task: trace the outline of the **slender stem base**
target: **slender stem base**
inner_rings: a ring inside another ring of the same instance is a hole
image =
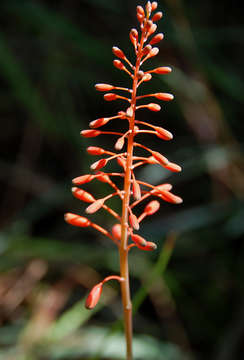
[[[122,299],[124,315],[124,326],[126,342],[126,359],[129,360],[133,360],[132,351],[132,306],[130,298],[129,276],[128,265],[128,253],[127,249],[124,253],[123,250],[120,254],[121,272],[121,276],[126,280],[122,282],[121,283],[121,287]]]

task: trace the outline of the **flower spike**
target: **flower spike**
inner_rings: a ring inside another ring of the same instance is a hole
[[[77,227],[85,227],[96,230],[114,243],[118,247],[120,259],[120,275],[112,275],[107,277],[92,288],[85,303],[87,309],[93,309],[99,301],[105,281],[114,280],[120,281],[123,302],[127,355],[126,360],[132,360],[132,312],[129,285],[128,259],[129,251],[132,247],[145,251],[152,251],[157,248],[156,244],[135,233],[142,228],[142,221],[158,212],[162,201],[173,204],[182,204],[182,198],[172,193],[172,185],[167,183],[156,185],[140,180],[137,175],[137,169],[142,166],[151,165],[161,165],[164,171],[180,172],[182,167],[170,161],[157,149],[135,141],[135,137],[144,134],[155,136],[159,139],[168,141],[173,139],[173,134],[168,130],[149,121],[142,121],[137,118],[138,110],[146,109],[155,113],[160,111],[161,107],[157,102],[163,101],[166,103],[174,99],[174,95],[162,91],[138,93],[139,86],[145,87],[147,82],[152,80],[153,74],[162,75],[169,74],[172,70],[167,66],[161,66],[148,70],[144,70],[144,63],[159,54],[159,48],[154,46],[164,39],[164,33],[157,33],[157,23],[163,16],[162,11],[157,11],[158,5],[156,1],[147,1],[144,7],[137,5],[136,14],[139,24],[138,29],[132,28],[129,33],[129,38],[136,58],[133,64],[127,57],[125,52],[116,46],[112,46],[112,52],[116,58],[113,61],[114,67],[129,74],[131,86],[125,87],[103,82],[95,83],[95,89],[102,94],[104,101],[111,102],[117,100],[125,100],[127,105],[123,107],[113,116],[105,115],[89,122],[90,129],[82,130],[80,134],[87,139],[97,137],[101,135],[112,135],[116,137],[107,142],[108,147],[101,147],[94,144],[87,146],[87,154],[103,157],[89,165],[94,174],[87,174],[76,177],[72,180],[73,184],[72,191],[74,197],[88,204],[85,211],[89,218],[102,208],[117,221],[109,231],[86,217],[71,213],[65,213],[65,222]],[[104,188],[108,187],[110,192],[101,198],[97,198],[79,186],[87,184],[94,180],[104,184]],[[108,130],[99,130],[104,126],[112,124],[115,119],[123,125],[119,131]],[[118,213],[109,206],[109,202],[115,196],[121,203],[121,213]],[[121,167],[118,171],[112,166]],[[106,165],[112,169],[106,171]],[[147,199],[148,204],[141,204]]]

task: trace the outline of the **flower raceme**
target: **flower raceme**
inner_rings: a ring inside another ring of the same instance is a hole
[[[167,159],[164,155],[140,142],[140,134],[147,134],[168,142],[174,137],[170,131],[147,121],[140,121],[137,116],[138,110],[144,109],[158,113],[161,109],[161,105],[156,101],[169,102],[175,98],[172,94],[160,92],[138,95],[138,89],[143,83],[151,80],[154,74],[163,75],[171,73],[171,68],[167,66],[156,67],[150,70],[143,70],[143,64],[160,52],[154,45],[159,43],[165,36],[161,33],[156,33],[157,27],[156,23],[163,17],[162,11],[155,12],[157,8],[157,3],[148,1],[145,7],[137,6],[137,16],[140,31],[134,28],[130,29],[129,38],[134,50],[136,59],[134,64],[128,59],[126,53],[117,46],[112,47],[112,52],[116,58],[112,61],[115,68],[127,74],[131,78],[132,86],[128,88],[105,83],[99,83],[94,86],[96,90],[103,93],[104,100],[109,102],[119,100],[128,104],[114,115],[98,118],[89,123],[90,129],[82,130],[80,135],[86,138],[91,138],[110,134],[112,143],[114,140],[114,149],[106,149],[96,146],[88,146],[87,151],[90,156],[103,156],[92,163],[90,167],[93,173],[79,176],[73,179],[74,186],[72,192],[75,198],[89,204],[85,212],[90,215],[102,209],[106,211],[115,219],[115,223],[109,231],[85,217],[71,213],[65,214],[65,221],[73,226],[82,227],[91,227],[103,234],[115,243],[118,248],[120,256],[120,276],[114,275],[108,277],[93,287],[87,298],[86,306],[89,310],[95,307],[101,295],[103,285],[107,280],[114,279],[120,282],[121,287],[127,349],[127,359],[132,360],[132,349],[131,340],[132,336],[131,315],[132,315],[129,289],[128,252],[133,247],[145,251],[151,251],[156,249],[156,244],[145,239],[136,232],[140,229],[142,221],[149,216],[153,215],[159,210],[161,200],[174,204],[180,204],[182,199],[171,192],[172,186],[168,184],[153,185],[144,181],[137,179],[136,168],[150,164],[157,164],[167,171],[180,172],[181,167]],[[111,193],[101,199],[97,199],[85,190],[79,187],[93,181],[106,182],[111,188]],[[127,122],[128,129],[120,132],[103,129],[107,123],[120,120]],[[122,205],[121,215],[112,209],[106,202],[116,196],[120,198]],[[116,160],[119,167],[119,172],[111,172],[104,170],[110,162]],[[141,215],[135,208],[147,199],[151,200],[145,206]],[[141,151],[137,156],[137,150]]]

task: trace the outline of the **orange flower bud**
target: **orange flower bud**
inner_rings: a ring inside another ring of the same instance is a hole
[[[161,19],[163,15],[163,13],[161,12],[157,12],[157,14],[156,12],[152,18],[152,21],[155,22]]]
[[[157,67],[159,68],[155,68],[152,72],[159,74],[167,74],[171,72],[173,70],[169,67]]]
[[[148,45],[145,46],[142,51],[142,56],[146,55],[152,50],[152,46],[148,44]]]
[[[166,140],[171,140],[173,137],[172,133],[160,127],[155,127],[156,133],[157,133],[156,135],[160,138]]]
[[[157,29],[157,25],[156,24],[152,24],[148,31],[147,37],[148,35],[148,37],[152,35],[156,30]],[[151,42],[150,43],[151,45]]]
[[[132,185],[132,189],[133,195],[135,199],[135,200],[139,200],[141,197],[141,190],[140,186],[138,182],[134,180]]]
[[[183,202],[182,198],[179,197],[167,191],[163,191],[161,195],[161,196],[165,201],[176,204],[179,204]]]
[[[93,180],[96,176],[91,174],[87,174],[89,175],[83,175],[75,178],[71,181],[76,185],[81,185],[89,182]]]
[[[149,30],[153,24],[154,23],[150,20],[147,20],[146,24],[145,25],[146,31],[150,31]]]
[[[117,162],[124,170],[126,166],[126,164],[125,160],[120,157],[117,158]]]
[[[105,153],[104,149],[103,149],[99,147],[91,146],[90,146],[86,149],[88,153],[88,154],[93,155],[101,155]]]
[[[182,170],[182,168],[178,165],[174,163],[170,162],[165,166],[164,166],[165,168],[173,172],[181,172]]]
[[[131,36],[137,40],[138,40],[138,31],[134,28],[132,28],[130,32]]]
[[[153,37],[150,42],[151,45],[153,45],[161,41],[164,37],[163,33],[159,33]]]
[[[131,29],[129,36],[131,41],[134,46],[136,46],[138,41],[138,34],[137,30],[133,28],[134,29]]]
[[[154,201],[149,202],[146,206],[144,210],[144,214],[145,213],[148,215],[152,215],[158,211],[160,207],[160,203],[156,200],[152,200]]]
[[[150,81],[152,77],[151,74],[148,73],[144,75],[142,79],[142,81],[146,82],[144,81]]]
[[[148,16],[150,16],[152,9],[152,5],[150,1],[149,0],[146,4],[146,11]]]
[[[101,159],[97,161],[90,166],[91,170],[99,170],[107,164],[107,160],[105,159]]]
[[[135,230],[139,230],[140,226],[139,225],[138,218],[137,220],[136,214],[135,216],[132,212],[129,216],[129,221],[131,225]]]
[[[164,166],[168,164],[169,163],[168,159],[158,152],[154,151],[153,150],[152,154],[155,159],[162,165]]]
[[[82,136],[87,138],[91,137],[95,137],[101,134],[101,131],[97,130],[92,130],[88,129],[90,130],[82,130],[80,133]]]
[[[154,49],[153,47],[147,56],[147,59],[157,55],[159,53],[159,49],[156,47],[154,47]]]
[[[103,205],[104,204],[104,200],[103,199],[99,199],[95,201],[92,204],[87,207],[85,211],[86,211],[87,214],[92,214],[99,210]]]
[[[155,187],[156,192],[157,190],[161,192],[162,191],[166,191],[164,190],[170,191],[172,189],[172,185],[167,183],[166,184],[162,184]]]
[[[137,13],[143,16],[144,17],[145,17],[145,13],[143,7],[141,6],[137,6],[136,11],[137,9]]]
[[[152,11],[155,11],[157,9],[158,3],[156,2],[152,2]]]
[[[119,58],[124,59],[126,58],[124,52],[120,49],[119,48],[114,46],[112,49],[113,54]]]
[[[139,70],[137,74],[137,77],[140,81],[142,79],[145,74],[142,70]]]
[[[147,241],[144,238],[137,234],[132,234],[131,237],[132,241],[139,247],[145,247],[147,245]]]
[[[167,101],[173,100],[174,98],[175,97],[171,94],[167,93],[155,93],[154,96],[155,97],[160,100]]]
[[[142,250],[147,251],[152,251],[156,249],[157,249],[157,245],[155,243],[147,241],[146,244],[146,246],[142,246],[138,245],[136,246]]]
[[[116,142],[114,146],[116,150],[121,150],[123,148],[124,144],[124,137],[120,137]]]
[[[151,103],[147,105],[147,108],[152,111],[156,111],[154,112],[159,111],[161,110],[161,109],[160,105],[153,103]]]
[[[145,17],[142,15],[138,13],[137,14],[137,18],[140,23],[142,23]]]
[[[125,69],[125,67],[121,61],[116,59],[113,61],[114,66],[119,69],[121,70]]]
[[[106,84],[100,83],[95,85],[95,89],[98,91],[109,91],[114,89],[114,86],[109,84]]]
[[[81,227],[86,227],[90,226],[91,222],[86,218],[82,216],[77,215],[72,213],[66,213],[64,216],[65,221],[70,224],[74,226]]]
[[[72,194],[78,199],[82,201],[90,203],[90,202],[94,202],[95,200],[95,199],[91,194],[87,192],[82,189],[76,187],[72,187]]]
[[[112,101],[117,99],[117,95],[113,93],[108,93],[104,95],[104,99],[107,101]]]
[[[110,180],[109,176],[104,173],[101,172],[101,174],[98,174],[97,179],[102,182],[106,183],[110,183]]]
[[[86,300],[85,307],[90,310],[91,309],[93,309],[97,304],[100,298],[102,292],[102,288],[103,284],[102,282],[93,287],[88,296]]]
[[[126,117],[127,117],[131,118],[133,115],[133,109],[131,106],[127,108],[126,113]]]
[[[121,224],[115,224],[114,226],[113,224],[112,231],[112,235],[113,235],[115,239],[120,240],[121,240]]]
[[[94,120],[89,123],[89,126],[92,128],[97,128],[102,126],[106,124],[110,119],[111,118],[101,118]]]

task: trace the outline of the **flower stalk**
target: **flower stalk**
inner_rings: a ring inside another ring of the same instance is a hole
[[[172,186],[168,184],[154,185],[137,179],[135,170],[141,166],[149,164],[161,165],[164,169],[175,172],[181,171],[181,167],[170,161],[159,152],[135,141],[136,137],[142,133],[155,136],[163,140],[169,141],[174,137],[169,131],[161,127],[136,119],[137,110],[144,108],[154,112],[161,111],[161,106],[156,103],[137,104],[138,102],[148,98],[154,98],[161,101],[171,101],[175,97],[171,94],[160,92],[138,96],[137,92],[140,85],[152,79],[152,74],[158,74],[163,75],[171,72],[171,67],[160,67],[144,72],[142,67],[146,61],[158,54],[159,49],[153,45],[160,42],[164,37],[162,33],[154,34],[157,28],[155,22],[161,19],[163,13],[159,12],[152,14],[157,8],[157,3],[148,1],[144,9],[141,5],[137,7],[137,18],[139,22],[140,32],[133,28],[130,32],[129,37],[134,49],[136,58],[135,65],[128,59],[124,52],[115,45],[112,49],[113,54],[117,57],[113,62],[115,67],[129,75],[132,80],[132,85],[131,89],[104,83],[95,84],[95,89],[100,92],[105,92],[103,97],[107,101],[126,100],[129,104],[126,109],[120,111],[115,115],[96,119],[90,122],[90,129],[80,131],[82,137],[90,138],[105,134],[118,137],[114,145],[115,152],[95,146],[89,146],[86,151],[93,156],[110,156],[96,161],[89,167],[94,173],[79,176],[72,180],[75,187],[72,188],[73,195],[78,199],[89,204],[85,212],[90,215],[103,209],[109,213],[116,221],[110,231],[82,216],[70,213],[65,214],[65,221],[73,226],[84,227],[91,227],[107,237],[118,247],[120,262],[120,274],[108,276],[102,281],[94,286],[87,297],[86,304],[87,310],[95,307],[101,296],[104,283],[111,279],[119,281],[121,289],[121,294],[124,317],[124,325],[126,344],[126,360],[133,360],[132,349],[132,308],[130,292],[128,256],[131,248],[135,247],[143,251],[152,251],[156,249],[156,244],[145,239],[135,232],[140,231],[140,226],[144,219],[158,211],[160,207],[160,200],[179,205],[183,200],[171,192]],[[88,183],[93,180],[107,183],[112,188],[111,193],[101,199],[97,199],[92,195],[79,187]],[[128,129],[124,132],[97,130],[113,120],[120,121],[128,120]],[[117,195],[122,203],[121,214],[117,213],[105,203]],[[139,216],[134,210],[138,204],[151,197],[158,198],[151,201],[144,208],[143,212]],[[108,172],[104,170],[109,162],[115,160],[120,167],[120,172]],[[138,156],[134,153],[138,148],[148,156]],[[122,187],[116,184],[116,179],[123,179]],[[121,91],[128,96],[116,94]],[[125,151],[121,152],[127,143]]]

